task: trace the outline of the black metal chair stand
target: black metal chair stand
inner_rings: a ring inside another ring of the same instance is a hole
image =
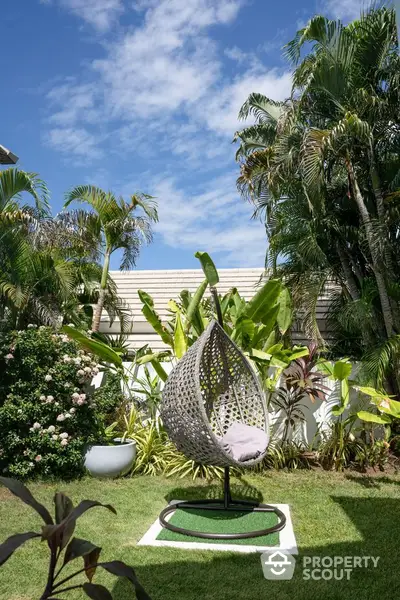
[[[229,540],[254,538],[270,534],[281,531],[285,527],[286,521],[286,517],[282,511],[275,507],[253,501],[233,500],[231,496],[229,467],[225,467],[224,482],[224,496],[223,500],[206,499],[202,500],[185,501],[167,506],[160,514],[159,519],[162,526],[169,530],[189,536],[206,539]],[[237,533],[220,533],[202,532],[188,529],[171,524],[166,518],[169,515],[179,509],[216,510],[236,512],[252,512],[275,513],[278,518],[278,523],[271,527],[256,531]]]

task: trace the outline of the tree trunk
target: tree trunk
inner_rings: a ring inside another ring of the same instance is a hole
[[[393,317],[389,298],[386,287],[386,283],[379,265],[379,257],[374,246],[372,227],[369,214],[360,190],[354,171],[353,166],[349,157],[347,157],[345,162],[349,178],[355,201],[357,205],[365,231],[372,260],[372,264],[378,289],[382,311],[387,336],[390,337],[393,333]]]
[[[385,211],[380,177],[377,169],[372,141],[370,147],[370,172],[373,189],[376,201],[377,212],[380,222],[384,229],[387,239],[384,246],[385,264],[390,274],[393,273],[393,263],[392,256],[388,242],[389,234],[387,226],[385,222]]]
[[[104,305],[106,290],[109,268],[110,257],[110,253],[106,250],[105,257],[103,266],[102,277],[100,287],[98,300],[93,317],[92,326],[92,331],[97,332],[99,331],[100,322]]]
[[[360,299],[360,295],[353,272],[345,252],[341,246],[339,241],[337,241],[336,246],[341,265],[343,270],[346,286],[348,290],[353,301]]]

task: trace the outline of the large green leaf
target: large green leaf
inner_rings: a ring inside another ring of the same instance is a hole
[[[281,334],[284,334],[289,328],[292,322],[293,316],[291,298],[289,290],[284,286],[280,293],[279,298],[279,310],[276,318],[279,330]]]
[[[120,369],[123,367],[121,356],[117,353],[109,346],[97,340],[94,340],[90,338],[85,334],[75,328],[66,325],[61,328],[70,338],[75,340],[83,348],[89,352],[96,355],[103,362],[112,364],[116,367]]]
[[[263,321],[264,316],[268,314],[272,307],[277,303],[281,289],[281,282],[278,280],[269,280],[259,289],[255,295],[246,305],[244,309],[246,316],[253,320],[256,323],[264,322]]]
[[[324,359],[321,360],[317,362],[317,366],[318,370],[325,374],[328,378],[334,379],[334,364],[331,362]]]
[[[199,251],[195,253],[195,257],[199,259],[204,273],[208,283],[211,286],[215,286],[219,281],[219,275],[214,263],[208,253]]]
[[[353,387],[358,391],[375,399],[389,399],[392,398],[388,395],[375,389],[375,388],[363,386],[357,386],[359,385]]]
[[[366,422],[370,422],[382,425],[386,425],[391,422],[391,418],[387,415],[383,414],[384,415],[379,415],[371,413],[367,411],[358,411],[357,415],[359,419]]]
[[[154,302],[152,298],[148,293],[143,290],[138,290],[139,297],[143,304],[142,308],[142,312],[148,322],[153,328],[155,332],[159,335],[164,343],[172,347],[173,347],[173,339],[170,333],[166,329],[163,325],[161,319],[157,313],[154,309]]]
[[[250,319],[245,316],[241,316],[236,322],[236,324],[231,336],[233,341],[239,344],[242,348],[247,349],[251,342],[251,340],[254,334],[255,326],[254,322]]]
[[[201,301],[207,288],[208,282],[206,278],[200,285],[192,297],[186,311],[186,320],[187,318],[186,332],[189,332],[190,326],[194,327],[199,336],[204,330],[203,320],[202,320],[199,309]]]
[[[259,361],[264,363],[268,363],[271,361],[272,355],[266,352],[253,348],[249,351],[249,355],[255,362]]]
[[[340,360],[335,363],[333,371],[333,375],[335,379],[342,381],[346,379],[350,376],[352,369],[352,364],[346,361]]]
[[[168,380],[168,375],[160,363],[157,359],[155,359],[151,361],[152,365],[157,374],[164,383]]]
[[[174,350],[175,354],[178,359],[182,358],[185,353],[186,353],[188,344],[186,335],[183,329],[180,312],[179,311],[176,315],[174,337]]]

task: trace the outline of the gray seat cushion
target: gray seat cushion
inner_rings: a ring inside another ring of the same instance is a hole
[[[268,445],[268,437],[265,431],[239,422],[234,422],[220,440],[224,450],[230,454],[236,461],[243,462],[255,459],[265,452]]]

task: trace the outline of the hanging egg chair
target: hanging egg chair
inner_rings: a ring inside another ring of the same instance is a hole
[[[278,508],[252,501],[233,500],[230,493],[229,467],[251,467],[262,461],[267,451],[269,440],[269,425],[265,397],[255,373],[244,355],[223,329],[219,306],[216,302],[219,322],[212,321],[204,332],[191,347],[171,372],[164,387],[160,412],[165,428],[178,449],[190,459],[202,464],[224,467],[224,500],[198,500],[182,502],[166,507],[160,514],[160,521],[163,527],[182,534],[207,539],[239,539],[256,537],[279,531],[285,526],[286,517]],[[257,531],[227,534],[193,531],[172,524],[165,518],[177,509],[192,509],[208,510],[274,512],[278,518],[278,523],[272,527]]]

